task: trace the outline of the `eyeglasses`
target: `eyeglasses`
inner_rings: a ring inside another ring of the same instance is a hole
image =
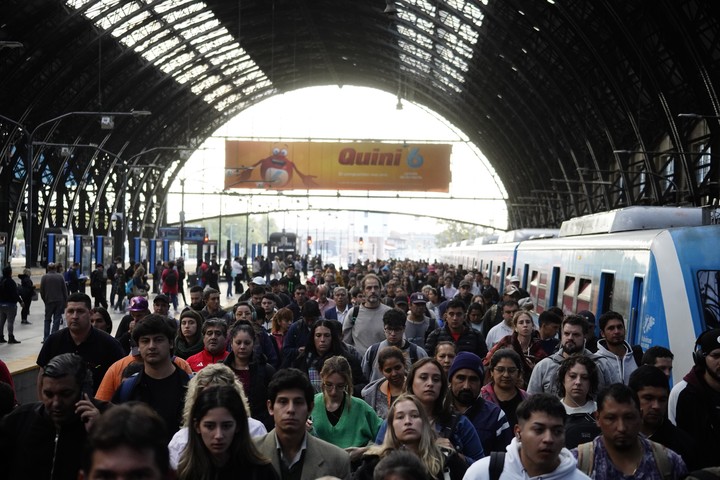
[[[494,371],[499,374],[502,375],[506,373],[510,375],[514,375],[518,372],[518,368],[514,367],[494,367]]]
[[[334,384],[332,383],[326,382],[322,385],[328,390],[339,390],[344,391],[348,385],[344,384]]]

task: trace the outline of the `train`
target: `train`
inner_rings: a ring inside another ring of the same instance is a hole
[[[484,238],[452,244],[442,249],[441,258],[443,262],[481,271],[502,294],[512,275],[518,276],[522,287],[529,292],[538,313],[549,307],[558,306],[567,314],[589,309],[597,316],[611,310],[621,313],[626,321],[628,343],[640,345],[644,350],[654,345],[666,346],[675,354],[674,379],[682,378],[691,367],[695,340],[704,330],[720,327],[720,227],[716,210],[706,208],[634,206],[576,218],[563,222],[560,229],[520,230],[502,233],[495,238]]]

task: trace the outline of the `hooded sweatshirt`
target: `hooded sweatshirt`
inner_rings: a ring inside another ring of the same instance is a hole
[[[613,383],[621,383],[628,384],[630,375],[637,367],[633,354],[632,349],[628,343],[624,342],[626,350],[625,355],[621,358],[610,351],[607,347],[607,340],[602,339],[597,342],[598,349],[596,355],[598,358],[595,363],[605,362],[609,370],[616,374],[613,378]]]
[[[590,478],[578,470],[576,460],[568,449],[564,448],[559,452],[560,463],[554,471],[534,477],[530,477],[525,470],[520,457],[520,453],[521,443],[514,437],[507,449],[504,462],[503,471],[500,476],[500,480],[514,480],[519,479],[526,480],[530,479],[555,480],[585,480]],[[472,464],[467,471],[463,480],[490,480],[489,469],[490,457],[488,456]]]

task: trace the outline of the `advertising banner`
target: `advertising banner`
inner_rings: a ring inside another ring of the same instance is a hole
[[[271,142],[226,140],[226,164],[225,189],[241,188],[350,190],[419,191],[448,192],[450,180],[450,157],[452,146],[448,144],[396,144],[372,142]]]

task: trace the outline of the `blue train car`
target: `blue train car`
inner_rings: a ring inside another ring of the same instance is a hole
[[[720,257],[717,253],[717,243],[720,239],[720,225],[703,225],[702,209],[692,208],[631,207],[625,209],[574,219],[563,224],[558,238],[528,240],[462,249],[458,246],[449,248],[445,259],[475,256],[507,261],[513,255],[510,266],[491,265],[492,281],[495,286],[502,273],[503,285],[511,274],[518,275],[524,288],[528,290],[539,312],[552,306],[559,306],[567,314],[587,309],[599,314],[611,310],[620,312],[627,321],[627,341],[632,344],[639,344],[645,349],[653,345],[664,345],[675,353],[676,378],[682,377],[690,369],[695,338],[706,329],[720,326],[720,301],[718,294],[720,271]]]

